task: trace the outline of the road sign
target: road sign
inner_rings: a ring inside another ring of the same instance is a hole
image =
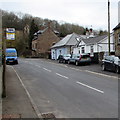
[[[15,40],[15,28],[7,28],[6,31],[6,39],[9,40]]]

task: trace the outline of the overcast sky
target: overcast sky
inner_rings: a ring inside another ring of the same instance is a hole
[[[101,30],[99,29],[106,30],[107,30],[108,14],[107,16],[108,10],[107,12],[108,6],[108,0],[30,0],[1,0],[1,9],[4,10],[15,12],[20,12],[30,14],[33,16],[37,17],[46,18],[53,20],[56,20],[61,23],[65,22],[77,24],[81,26],[90,28],[92,24],[92,28],[94,29]],[[110,0],[110,11],[111,27],[111,31],[118,23],[118,1],[120,1],[120,0]]]

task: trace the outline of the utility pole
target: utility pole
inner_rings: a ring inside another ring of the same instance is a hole
[[[108,46],[109,56],[110,54],[110,1],[108,0]]]
[[[2,79],[2,96],[3,98],[6,97],[6,83],[5,85],[6,82],[5,77],[6,77],[5,73],[6,75],[6,58],[5,60],[6,56],[6,52],[5,54],[6,48],[6,30],[4,30],[4,34],[3,43],[3,61],[2,59],[3,66]]]

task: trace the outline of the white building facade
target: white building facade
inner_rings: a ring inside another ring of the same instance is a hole
[[[99,53],[107,53],[109,52],[108,41],[108,36],[106,35],[102,35],[104,36],[100,36],[92,38],[84,39],[80,41],[79,46],[78,44],[76,48],[76,45],[73,49],[73,54],[83,54],[85,53],[90,54],[91,57],[94,57],[97,53],[97,57]],[[113,34],[111,34],[110,39],[110,49],[111,53],[114,53],[115,51],[114,41],[114,37]]]
[[[79,37],[80,36],[74,33],[73,33],[71,34],[70,34],[66,36],[61,40],[57,43],[51,47],[51,59],[57,60],[59,55],[70,54],[72,53],[72,49],[74,45],[75,46],[76,45],[78,41],[77,40]]]
[[[118,23],[120,23],[120,0],[118,3]]]

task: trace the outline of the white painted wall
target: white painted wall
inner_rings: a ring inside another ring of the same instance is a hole
[[[120,0],[118,3],[118,25],[120,22]]]
[[[102,46],[100,50],[100,52],[108,52],[109,51],[108,46],[109,45],[105,43],[108,43],[108,37],[105,38],[105,39],[99,42],[99,46]],[[110,44],[111,42],[110,47],[110,51],[112,52],[116,51],[115,50],[113,42],[114,44],[114,38],[113,33],[110,37]]]
[[[59,55],[70,54],[70,49],[69,51],[70,47],[61,47],[59,48],[55,48],[51,49],[51,59],[57,60]]]
[[[91,46],[93,46],[94,53],[101,52],[108,52],[108,44],[105,43],[108,43],[108,37],[106,37],[106,38],[100,41],[100,42],[93,45],[92,44],[90,45],[86,45],[82,40],[80,44],[79,44],[81,47],[74,47],[73,52],[75,54],[79,54],[79,50],[80,52],[81,53],[82,48],[81,50],[82,46],[86,47],[85,48],[85,53],[91,53]],[[110,37],[110,43],[114,43],[114,38],[113,33]],[[111,44],[110,47],[110,51],[113,52],[115,51],[114,46],[114,44]]]

